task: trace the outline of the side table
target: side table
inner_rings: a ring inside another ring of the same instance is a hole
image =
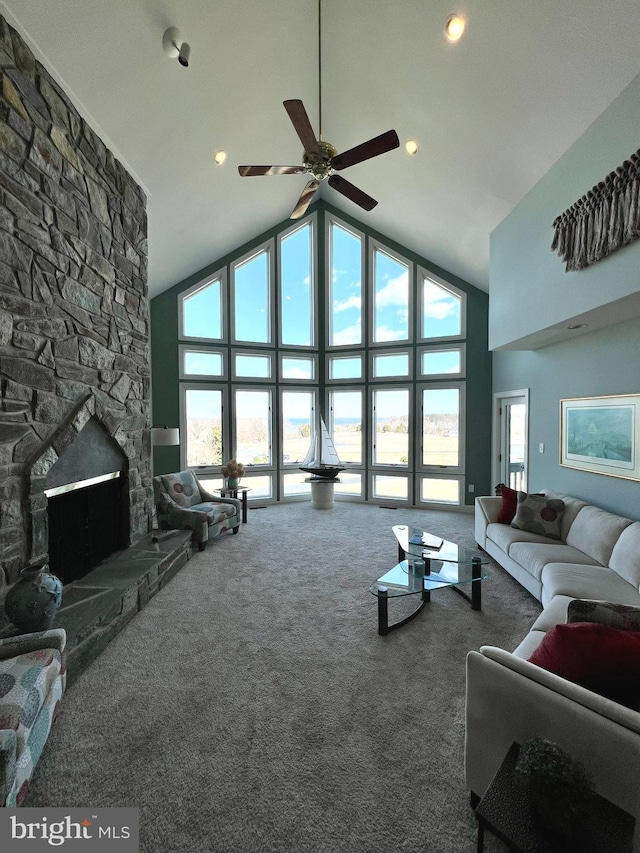
[[[599,795],[594,794],[588,813],[581,825],[580,838],[572,839],[569,847],[566,842],[556,844],[541,832],[534,820],[527,792],[516,777],[515,769],[520,750],[520,744],[514,742],[475,811],[478,827],[477,852],[483,853],[485,828],[489,830],[515,853],[578,853],[632,853],[633,837],[635,822],[634,817]],[[563,804],[559,801],[557,809],[562,810]]]
[[[242,523],[247,523],[248,511],[247,495],[248,491],[251,491],[251,487],[241,486],[234,487],[236,488],[225,487],[213,489],[213,492],[219,493],[221,497],[231,497],[236,499],[240,498],[242,502]]]

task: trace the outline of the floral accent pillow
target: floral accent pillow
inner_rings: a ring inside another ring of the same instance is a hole
[[[520,491],[518,495],[516,514],[511,523],[512,527],[544,536],[551,539],[560,540],[560,523],[565,507],[564,501],[547,497],[543,495],[528,494]]]

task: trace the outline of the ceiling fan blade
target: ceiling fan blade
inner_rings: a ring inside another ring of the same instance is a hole
[[[238,171],[241,176],[255,176],[278,175],[301,174],[305,173],[306,169],[302,166],[255,166],[257,165],[249,166],[238,166]]]
[[[334,174],[329,177],[328,182],[330,186],[361,207],[368,211],[372,210],[378,203],[376,200],[342,177]]]
[[[306,185],[289,219],[297,219],[302,217],[306,211],[312,199],[312,198],[319,186],[319,181],[315,180],[311,180]]]
[[[294,127],[303,145],[305,153],[312,153],[321,156],[321,152],[318,145],[314,132],[302,101],[297,99],[283,101],[283,103]]]
[[[390,130],[355,147],[335,156],[331,162],[332,167],[337,171],[341,170],[399,147],[399,139],[395,130]]]

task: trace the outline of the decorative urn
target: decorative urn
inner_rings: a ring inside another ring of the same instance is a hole
[[[44,562],[37,562],[22,569],[19,573],[20,577],[7,593],[4,606],[7,617],[18,628],[26,633],[46,630],[52,627],[54,618],[62,602],[62,582],[48,570],[48,564]]]

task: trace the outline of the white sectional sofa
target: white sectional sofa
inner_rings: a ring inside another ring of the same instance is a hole
[[[478,544],[543,604],[543,610],[532,626],[524,626],[524,638],[512,652],[487,645],[467,655],[467,671],[465,767],[466,781],[474,799],[483,795],[513,741],[521,743],[537,735],[558,743],[587,767],[594,777],[596,791],[636,817],[635,852],[640,853],[640,713],[528,662],[545,635],[554,626],[567,621],[567,607],[573,599],[604,601],[640,608],[640,521],[620,517],[567,495],[543,489],[545,496],[562,500],[566,507],[560,522],[560,541],[496,522],[503,502],[500,497],[477,497],[475,509],[475,537]]]

